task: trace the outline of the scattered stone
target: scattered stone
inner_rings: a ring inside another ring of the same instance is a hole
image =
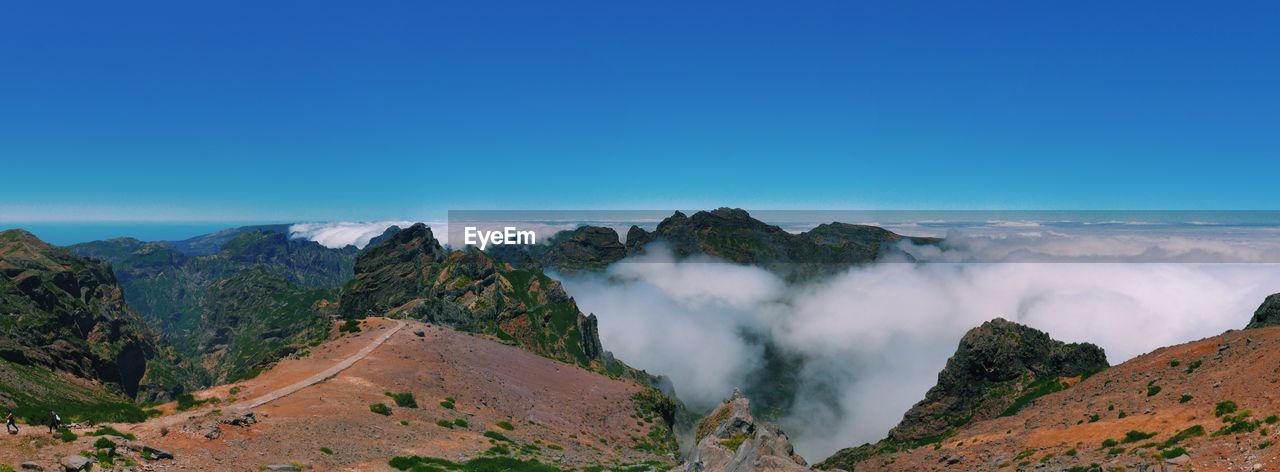
[[[222,419],[222,423],[235,426],[246,426],[257,423],[254,411],[249,411],[240,415],[229,418]]]
[[[219,427],[215,426],[205,434],[205,438],[212,440],[217,439],[221,436],[221,431]]]
[[[76,455],[74,456],[65,456],[58,462],[66,472],[90,471],[93,463],[90,459],[83,456]]]
[[[301,471],[302,467],[298,465],[294,464],[270,464],[265,467],[266,470],[271,471]]]
[[[425,335],[425,331],[421,330],[417,330],[413,333],[418,337],[424,337]]]
[[[151,446],[144,445],[142,448],[143,451],[151,455],[152,458],[159,459],[173,459],[174,457],[172,453],[161,449],[155,448]]]
[[[1169,464],[1180,465],[1188,463],[1190,461],[1190,457],[1185,454],[1182,455],[1168,459],[1167,458],[1165,462]]]
[[[46,469],[41,465],[32,461],[23,462],[20,466],[21,470],[38,471],[43,471]]]

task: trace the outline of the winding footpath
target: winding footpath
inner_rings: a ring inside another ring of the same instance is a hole
[[[222,409],[235,414],[241,414],[321,382],[335,376],[365,358],[389,339],[406,325],[405,321],[395,320],[396,325],[388,329],[363,348],[324,370],[302,380],[251,399]],[[196,415],[205,413],[209,408],[203,408],[182,414],[170,415],[162,418],[155,422],[149,422],[148,426],[156,426],[173,427]]]

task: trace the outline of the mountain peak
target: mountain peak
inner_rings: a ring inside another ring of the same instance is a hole
[[[1280,325],[1280,293],[1269,295],[1255,312],[1246,328],[1249,329]]]

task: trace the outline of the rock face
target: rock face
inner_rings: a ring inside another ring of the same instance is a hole
[[[68,251],[45,243],[25,230],[0,231],[0,316],[6,321],[0,324],[0,358],[13,363],[38,366],[112,384],[131,397],[138,395],[150,362],[156,357],[158,350],[156,339],[139,317],[126,307],[121,289],[108,264],[76,256]]]
[[[1280,325],[1280,293],[1269,295],[1255,312],[1246,328],[1249,329]]]
[[[265,226],[230,229],[180,242],[145,242],[124,238],[73,245],[68,249],[80,255],[109,261],[123,288],[125,301],[145,318],[159,326],[183,363],[173,369],[172,377],[156,388],[174,392],[234,379],[293,351],[327,333],[327,305],[336,307],[337,289],[351,277],[356,248],[330,249],[311,241],[288,239],[287,227]]]
[[[997,318],[969,331],[960,341],[958,349],[939,374],[937,384],[926,393],[926,397],[911,408],[883,441],[840,451],[820,464],[819,468],[841,468],[852,471],[854,463],[881,452],[913,447],[942,440],[954,429],[969,423],[1012,414],[1035,398],[1062,389],[1062,379],[1090,374],[1106,369],[1109,365],[1102,349],[1090,343],[1065,343],[1051,339],[1048,334],[1023,325]]]
[[[736,263],[760,266],[795,279],[808,278],[841,270],[853,265],[871,262],[891,253],[910,258],[894,248],[894,244],[904,240],[919,244],[938,244],[939,239],[905,237],[879,227],[841,223],[823,224],[807,232],[795,234],[753,218],[743,209],[720,208],[712,211],[700,211],[691,216],[678,212],[663,220],[652,233],[633,226],[628,232],[625,247],[629,253],[642,253],[647,245],[657,242],[665,244],[678,259],[703,254]]]
[[[585,366],[600,366],[606,362],[601,349],[594,317],[581,313],[573,299],[566,294],[559,283],[535,268],[517,268],[475,248],[454,252],[445,251],[426,225],[415,224],[366,249],[357,256],[354,279],[343,290],[340,303],[342,315],[349,318],[398,313],[467,331],[486,333],[552,358]]]
[[[735,393],[733,397],[698,423],[696,431],[696,446],[685,462],[674,470],[678,472],[695,472],[801,471],[810,470],[803,458],[796,455],[786,435],[775,425],[768,423],[756,423],[750,412],[748,400]]]

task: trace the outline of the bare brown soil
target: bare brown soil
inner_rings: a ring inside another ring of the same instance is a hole
[[[1280,327],[1239,331],[1153,351],[1078,382],[1065,390],[1041,397],[1015,415],[967,425],[936,448],[929,446],[879,457],[860,464],[857,470],[1063,470],[1096,464],[1104,470],[1280,470],[1280,424],[1259,423],[1253,432],[1213,435],[1228,424],[1214,413],[1217,402],[1233,401],[1241,411],[1250,410],[1249,421],[1261,420],[1280,413]],[[1180,431],[1200,424],[1207,434],[1179,442],[1175,447],[1185,447],[1187,457],[1170,462],[1161,456],[1162,450],[1146,445],[1165,442]],[[1149,439],[1123,443],[1129,431],[1157,434]],[[1121,443],[1104,449],[1101,444],[1110,438]],[[1196,360],[1200,366],[1187,372]]]
[[[387,470],[390,457],[412,454],[462,460],[473,458],[496,445],[507,445],[513,452],[523,445],[539,460],[568,468],[591,464],[608,464],[670,459],[634,449],[633,436],[643,438],[652,424],[637,423],[632,395],[642,390],[634,381],[614,379],[491,340],[425,324],[373,318],[366,321],[362,332],[343,335],[316,348],[305,358],[285,360],[254,379],[201,391],[195,396],[212,402],[195,411],[174,413],[172,404],[161,407],[170,414],[136,425],[115,425],[117,429],[138,435],[138,442],[173,452],[175,460],[143,461],[154,470],[257,470],[265,464],[298,463],[320,470]],[[91,429],[82,429],[80,440],[65,444],[44,440],[32,447],[28,436],[0,438],[0,459],[15,466],[32,458],[48,466],[62,456],[90,449],[94,438],[82,436]],[[243,406],[321,373],[358,353],[400,323],[406,324],[382,343],[338,374],[254,408],[258,422],[245,426],[222,424],[220,420],[235,417]],[[399,407],[384,392],[412,392],[420,408]],[[392,415],[385,416],[369,411],[374,402],[389,405]],[[485,431],[498,432],[512,442],[486,438]],[[221,432],[215,440],[205,436],[215,428]],[[499,422],[509,423],[513,429],[498,427]],[[453,398],[452,408],[441,405]],[[453,427],[437,425],[443,420]]]

